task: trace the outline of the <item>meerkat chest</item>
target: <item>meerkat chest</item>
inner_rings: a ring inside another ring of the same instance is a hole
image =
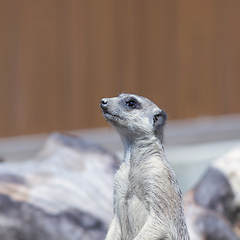
[[[129,169],[131,168],[127,164],[123,164],[115,176],[115,194],[119,199],[117,202],[121,201],[119,200],[130,202],[133,197],[138,197],[141,202],[144,201],[145,193],[145,185],[148,183],[144,183],[144,176],[138,173],[136,169]]]
[[[115,208],[119,217],[122,228],[123,235],[126,233],[126,240],[129,234],[134,235],[132,236],[136,235],[141,229],[144,225],[147,219],[149,212],[147,203],[146,199],[146,195],[143,188],[141,186],[142,179],[136,179],[134,175],[131,172],[130,168],[127,166],[122,166],[115,176]]]

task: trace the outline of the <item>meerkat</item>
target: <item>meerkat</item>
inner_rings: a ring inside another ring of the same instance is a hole
[[[124,158],[122,163],[114,178],[114,214],[105,240],[189,240],[189,237],[183,212],[182,201],[182,194],[178,184],[177,179],[165,156],[163,144],[163,129],[167,119],[167,114],[148,99],[143,97],[132,94],[121,94],[117,97],[102,99],[100,105],[105,119],[114,127],[121,137],[124,147]]]

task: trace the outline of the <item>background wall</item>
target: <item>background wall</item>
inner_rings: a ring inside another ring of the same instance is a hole
[[[170,119],[178,119],[202,116],[240,113],[240,0],[203,0],[199,1],[185,0],[115,0],[0,0],[0,137],[6,136],[47,132],[58,130],[68,130],[106,126],[99,107],[99,102],[102,97],[111,97],[123,92],[130,92],[146,96],[167,111]]]

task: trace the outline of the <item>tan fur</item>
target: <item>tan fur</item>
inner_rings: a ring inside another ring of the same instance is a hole
[[[132,94],[121,94],[119,97],[101,100],[101,106],[105,118],[119,133],[122,139],[125,149],[125,154],[123,162],[120,168],[115,175],[114,188],[114,216],[107,235],[106,240],[161,240],[165,239],[180,240],[189,240],[187,229],[183,213],[182,204],[182,195],[177,182],[176,177],[165,157],[163,145],[163,128],[167,118],[166,114],[148,99]]]

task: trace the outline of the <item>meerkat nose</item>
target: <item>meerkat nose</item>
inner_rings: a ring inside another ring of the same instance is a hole
[[[100,102],[100,107],[103,108],[107,106],[108,104],[108,100],[104,98],[104,100],[103,98]]]

